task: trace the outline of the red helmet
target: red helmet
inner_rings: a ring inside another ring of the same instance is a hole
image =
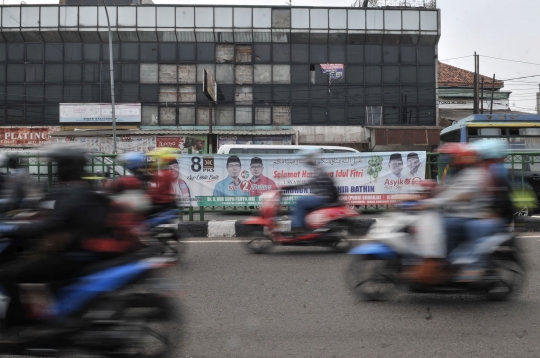
[[[478,159],[478,153],[467,143],[447,143],[438,148],[438,153],[449,155],[451,158],[452,164],[457,165],[467,165],[476,163]]]

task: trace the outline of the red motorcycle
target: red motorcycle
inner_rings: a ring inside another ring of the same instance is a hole
[[[315,209],[306,216],[306,222],[307,230],[299,233],[283,232],[279,226],[277,220],[282,193],[281,191],[267,191],[260,196],[260,206],[259,215],[251,217],[243,221],[243,225],[253,225],[253,232],[258,234],[246,244],[249,251],[257,254],[268,252],[274,245],[291,246],[312,246],[329,247],[339,252],[347,252],[352,245],[345,237],[352,225],[351,219],[360,215],[357,211],[340,202],[329,204]]]

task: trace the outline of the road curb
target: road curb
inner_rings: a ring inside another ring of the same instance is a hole
[[[257,226],[243,224],[243,220],[213,220],[209,221],[203,221],[191,222],[185,221],[179,222],[178,227],[181,238],[198,237],[211,237],[215,238],[238,237],[249,237],[257,234],[257,230],[262,235],[262,227],[255,227]],[[348,233],[350,235],[361,236],[367,234],[369,229],[376,219],[359,218],[351,221],[352,223]],[[278,221],[282,231],[286,232],[290,231],[290,221],[286,220]]]

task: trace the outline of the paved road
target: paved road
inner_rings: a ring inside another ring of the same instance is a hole
[[[325,249],[311,248],[304,249],[280,248],[270,255],[249,255],[243,249],[240,243],[219,239],[215,242],[210,239],[191,239],[184,263],[170,272],[183,288],[185,295],[182,300],[186,316],[186,334],[181,357],[443,357],[540,357],[540,309],[539,278],[540,236],[522,239],[529,268],[528,285],[518,298],[510,302],[489,302],[474,296],[448,296],[399,293],[388,302],[372,303],[360,302],[349,294],[343,283],[343,274],[348,261],[347,255],[334,254]]]

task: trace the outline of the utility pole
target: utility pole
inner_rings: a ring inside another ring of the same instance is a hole
[[[493,114],[493,107],[494,91],[495,75],[496,74],[493,74],[491,96],[490,113],[491,114]]]
[[[107,20],[108,25],[109,45],[109,55],[111,89],[111,94],[112,116],[113,138],[113,154],[117,154],[117,147],[116,128],[115,105],[114,81],[113,58],[112,35],[111,27],[109,17],[108,9],[105,0],[102,0],[105,9]]]
[[[477,55],[475,50],[474,57],[474,83],[473,92],[474,90],[473,97],[473,114],[477,114],[478,112],[478,86],[477,82],[478,76],[477,69],[478,71],[477,59]]]
[[[483,107],[484,100],[483,102],[484,96],[484,77],[482,77],[481,86],[481,90],[480,97],[481,105],[480,103],[481,108],[480,113],[483,114],[484,114],[484,105]]]
[[[540,83],[539,86],[539,92],[536,93],[536,97],[537,101],[536,102],[537,114],[540,114]]]

